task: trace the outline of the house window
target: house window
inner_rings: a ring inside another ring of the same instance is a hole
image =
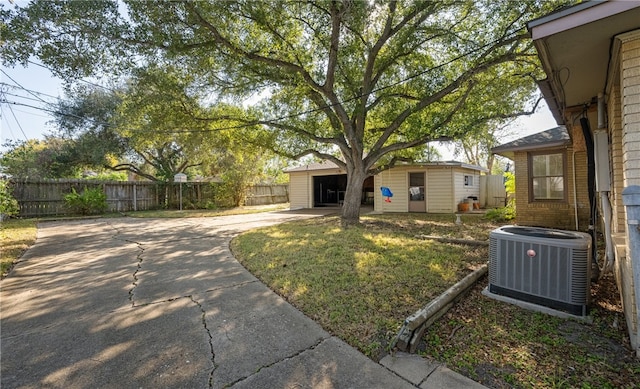
[[[551,153],[534,153],[529,154],[529,185],[530,199],[533,201],[562,201],[566,199],[565,180],[565,158],[563,152],[553,152]]]
[[[471,175],[465,175],[464,178],[464,186],[473,186],[473,176]]]

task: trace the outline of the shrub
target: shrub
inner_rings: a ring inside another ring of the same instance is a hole
[[[486,212],[484,217],[489,220],[495,222],[507,222],[515,219],[516,215],[515,201],[509,200],[507,206],[499,208],[491,209]]]
[[[2,220],[6,217],[17,215],[19,211],[19,205],[16,199],[12,195],[7,180],[0,179],[0,220]]]
[[[97,214],[104,213],[108,207],[106,199],[106,194],[99,188],[85,188],[81,195],[76,192],[75,188],[72,188],[72,192],[65,195],[64,197],[65,205],[75,213],[83,215]]]
[[[493,209],[488,210],[485,215],[485,218],[494,222],[507,222],[515,219],[516,215],[516,207],[515,200],[513,197],[515,193],[515,177],[513,173],[507,172],[504,174],[505,180],[505,187],[507,194],[508,202],[506,206],[504,207]]]

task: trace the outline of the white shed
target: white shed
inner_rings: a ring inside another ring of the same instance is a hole
[[[375,210],[381,212],[413,212],[450,213],[458,211],[458,203],[463,202],[471,196],[480,199],[480,175],[487,172],[485,168],[453,161],[403,165],[398,165],[366,180],[362,192],[362,204],[373,204]],[[346,172],[331,162],[322,162],[291,169],[286,171],[290,176],[290,208],[310,208],[332,206],[339,206],[344,198],[344,192],[346,188]],[[394,195],[388,199],[382,195],[381,187],[388,187]]]

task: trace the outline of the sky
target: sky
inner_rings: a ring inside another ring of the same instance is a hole
[[[45,134],[49,133],[55,128],[51,122],[53,118],[50,113],[45,111],[46,107],[45,102],[55,102],[57,97],[64,97],[64,92],[61,81],[53,76],[49,70],[30,63],[26,69],[20,66],[13,68],[0,67],[0,116],[0,144],[5,144],[7,140],[20,141],[27,139],[43,139]],[[511,134],[500,141],[505,143],[518,138],[549,129],[557,126],[549,110],[543,100],[536,114],[518,119]],[[453,159],[452,149],[445,146],[439,149],[445,160]],[[6,147],[0,146],[0,152],[6,151]]]
[[[7,140],[20,141],[27,139],[43,139],[44,135],[54,128],[50,123],[53,119],[52,114],[41,109],[48,109],[44,102],[55,103],[57,97],[64,97],[61,80],[54,77],[49,70],[30,64],[28,68],[18,66],[14,68],[0,67],[0,106],[1,110],[0,129],[0,143],[4,144]]]

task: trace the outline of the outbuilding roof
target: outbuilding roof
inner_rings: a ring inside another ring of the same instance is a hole
[[[330,161],[324,161],[319,163],[313,163],[305,165],[284,170],[285,173],[308,171],[324,170],[331,169],[340,169],[334,162]]]
[[[511,159],[514,159],[514,152],[519,151],[527,151],[543,149],[549,149],[571,145],[571,140],[569,134],[564,126],[560,126],[555,128],[554,128],[531,135],[521,138],[515,140],[492,148],[492,153],[504,156]]]
[[[393,167],[404,166],[429,167],[458,167],[475,170],[483,172],[489,172],[486,168],[480,166],[454,161],[436,161],[432,162],[426,162],[422,163],[418,162],[414,163],[398,164]],[[336,164],[330,161],[326,161],[319,163],[313,163],[306,165],[285,170],[284,172],[287,173],[309,171],[327,170],[334,169],[340,169]]]

